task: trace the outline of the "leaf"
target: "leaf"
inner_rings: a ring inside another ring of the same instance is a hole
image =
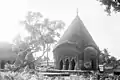
[[[104,53],[105,55],[109,55],[108,50],[106,49],[104,49]]]
[[[59,37],[60,39],[60,33],[57,32],[56,34],[58,38]]]
[[[59,21],[56,25],[56,29],[61,29],[59,30],[63,29],[64,24],[60,22]]]
[[[9,76],[5,75],[4,74],[4,79],[7,80],[11,80],[11,78]]]
[[[109,13],[107,14],[110,15],[111,15],[112,12],[116,12],[114,13],[120,12],[120,0],[96,0],[98,1],[103,5],[105,5],[105,12]]]
[[[44,26],[48,26],[49,22],[49,19],[45,18],[44,21]]]
[[[40,17],[44,17],[43,16],[40,12],[37,12],[36,15]]]

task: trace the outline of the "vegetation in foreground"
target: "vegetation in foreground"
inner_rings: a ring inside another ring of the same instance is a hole
[[[96,80],[92,78],[95,78],[91,76],[91,77],[78,76],[74,75],[76,76],[62,77],[48,77],[43,75],[39,72],[35,72],[34,74],[29,71],[30,72],[25,71],[19,72],[13,72],[7,71],[9,72],[0,72],[0,80],[80,80],[78,79],[85,80],[91,80],[89,79]]]

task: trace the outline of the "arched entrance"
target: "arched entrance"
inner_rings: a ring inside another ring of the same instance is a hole
[[[71,70],[74,70],[75,68],[75,60],[73,58],[71,61]]]
[[[62,70],[63,68],[63,59],[62,61],[61,59],[60,64],[59,70]]]
[[[66,59],[65,64],[65,70],[68,70],[69,68],[69,59]]]

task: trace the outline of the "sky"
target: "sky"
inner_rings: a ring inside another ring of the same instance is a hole
[[[25,14],[27,10],[27,6],[26,2],[28,1],[22,0],[0,0],[0,41],[2,41],[7,42],[5,41],[10,42],[12,42],[13,39],[16,35],[17,34],[22,31],[23,31],[23,27],[20,26],[19,21],[23,19]]]
[[[120,58],[120,47],[119,49],[120,41],[120,36],[119,38],[120,30],[120,23],[119,25],[120,17],[120,13],[116,14],[113,13],[112,16],[107,16],[107,15],[104,11],[104,9],[97,0],[1,0],[0,3],[0,41],[5,41],[12,42],[12,41],[16,34],[17,34],[20,32],[23,37],[24,35],[25,37],[26,33],[22,31],[24,31],[23,27],[19,25],[19,21],[23,19],[27,11],[36,11],[40,12],[43,16],[50,19],[51,20],[60,20],[64,21],[66,25],[65,28],[66,29],[71,24],[72,20],[76,17],[77,13],[76,14],[77,7],[79,11],[78,14],[81,19],[96,43],[99,47],[100,49],[107,48],[111,55],[116,56],[114,57]]]

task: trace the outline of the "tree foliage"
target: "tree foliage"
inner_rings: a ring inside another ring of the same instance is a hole
[[[15,54],[17,54],[22,51],[24,51],[30,46],[24,41],[23,41],[19,33],[18,36],[17,34],[13,41],[14,42],[12,48],[13,51],[17,53]]]
[[[120,12],[120,0],[96,0],[98,1],[103,5],[105,6],[105,11],[110,15],[112,11],[116,12]]]
[[[60,35],[60,31],[58,31],[64,29],[65,24],[64,23],[63,21],[59,20],[50,21],[48,18],[44,18],[40,13],[41,12],[33,12],[29,11],[27,14],[27,17],[26,15],[25,20],[21,21],[20,20],[20,24],[24,24],[23,25],[29,34],[29,36],[25,37],[24,40],[21,40],[21,37],[18,35],[14,41],[14,47],[15,45],[14,50],[15,48],[19,50],[17,51],[23,50],[23,51],[27,49],[30,49],[31,50],[31,54],[32,53],[39,51],[43,51],[43,54],[47,52],[48,50],[49,52],[51,48],[51,44],[55,43],[57,40],[56,41],[57,36],[59,39]]]
[[[100,61],[102,64],[106,63],[104,64],[108,64],[106,65],[112,64],[112,65],[116,63],[117,61],[116,57],[110,55],[107,49],[104,49],[102,53],[101,51],[100,60]]]
[[[16,60],[15,65],[19,64],[21,64],[17,66],[20,66],[16,68],[15,71],[20,69],[21,68],[26,66],[27,65],[35,63],[36,61],[41,59],[46,52],[48,53],[51,49],[51,45],[55,43],[56,41],[57,43],[57,38],[61,37],[60,36],[60,30],[64,29],[65,24],[64,23],[63,21],[59,20],[50,21],[50,20],[46,18],[42,18],[44,17],[39,13],[41,12],[32,12],[30,11],[25,18],[25,20],[21,21],[20,20],[20,24],[22,24],[25,28],[25,29],[29,34],[29,35],[23,38],[22,38],[19,33],[15,38],[13,42],[13,49],[17,54],[18,52],[18,56]],[[33,60],[33,55],[31,54],[39,51],[41,51],[44,53],[38,58],[36,59],[38,60]]]

